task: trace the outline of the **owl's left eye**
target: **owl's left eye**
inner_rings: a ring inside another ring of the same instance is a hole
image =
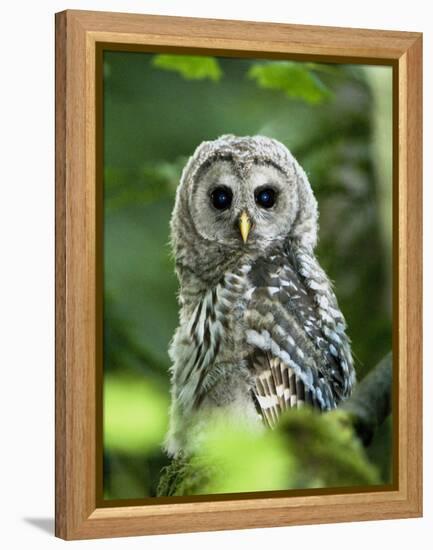
[[[231,205],[233,195],[231,190],[225,186],[219,186],[213,190],[210,197],[212,204],[216,209],[220,210],[224,210],[230,207]]]
[[[269,187],[266,187],[256,191],[255,196],[256,203],[260,206],[267,209],[272,207],[275,203],[276,199],[276,194],[275,190]]]

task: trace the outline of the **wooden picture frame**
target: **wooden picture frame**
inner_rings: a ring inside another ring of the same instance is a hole
[[[417,517],[422,514],[422,93],[422,35],[417,33],[321,27],[79,11],[66,11],[56,14],[56,490],[55,535],[64,539],[76,539],[349,521]],[[218,55],[256,56],[292,59],[390,65],[393,71],[394,156],[393,160],[394,194],[393,248],[394,264],[394,364],[397,449],[395,483],[386,489],[334,493],[313,491],[274,498],[259,495],[253,498],[207,499],[161,502],[149,505],[109,506],[101,504],[100,492],[102,469],[97,447],[101,437],[101,389],[98,374],[102,351],[101,292],[101,217],[102,177],[96,160],[102,146],[98,128],[101,107],[100,54],[108,43],[111,47],[155,51],[211,52]]]

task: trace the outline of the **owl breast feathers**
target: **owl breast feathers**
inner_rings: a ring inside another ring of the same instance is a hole
[[[170,347],[172,363],[172,401],[166,447],[171,455],[192,452],[198,447],[207,423],[215,411],[223,412],[229,422],[242,423],[254,429],[273,428],[285,410],[308,405],[322,411],[333,409],[350,394],[355,381],[355,375],[345,321],[328,278],[314,255],[317,236],[317,204],[305,173],[286,147],[275,140],[260,136],[238,137],[229,135],[200,145],[185,167],[177,193],[171,223],[172,244],[180,286],[179,300],[180,306],[179,324]]]

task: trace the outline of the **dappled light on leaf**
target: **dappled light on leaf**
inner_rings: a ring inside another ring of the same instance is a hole
[[[216,58],[203,56],[191,56],[175,55],[161,54],[154,57],[152,62],[154,66],[160,69],[177,72],[184,78],[188,80],[200,80],[209,79],[213,81],[219,81],[222,75],[222,71]]]
[[[253,64],[248,71],[249,78],[255,80],[258,86],[265,89],[275,90],[284,92],[289,98],[302,100],[310,104],[318,104],[331,97],[332,93],[319,78],[315,75],[313,71],[304,65],[298,63],[287,61],[281,61],[277,62],[258,62]]]

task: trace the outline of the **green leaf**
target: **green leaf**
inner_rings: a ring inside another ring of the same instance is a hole
[[[162,471],[158,491],[159,496],[224,493],[368,485],[380,484],[381,480],[375,466],[370,463],[360,440],[356,437],[347,414],[339,410],[326,414],[321,414],[307,407],[287,411],[276,430],[259,433],[231,424],[222,412],[216,413],[208,423],[196,454],[189,457],[181,457]]]
[[[180,456],[162,471],[158,491],[158,496],[166,496],[200,494],[231,493],[258,491],[278,490],[293,484],[292,472],[296,471],[296,464],[285,450],[285,443],[278,434],[269,430],[264,433],[253,432],[244,426],[231,423],[224,414],[217,412],[205,419],[206,427],[201,437],[198,453],[189,457]]]
[[[154,56],[152,63],[155,67],[165,70],[178,72],[182,77],[188,80],[202,80],[209,79],[215,81],[219,81],[222,75],[222,71],[217,60],[213,57],[197,56],[169,55],[167,54],[163,54]]]
[[[292,483],[291,474],[296,466],[290,454],[285,453],[284,440],[277,433],[270,431],[260,435],[238,426],[230,424],[222,414],[214,423],[208,426],[208,431],[203,438],[200,449],[201,456],[196,457],[197,465],[204,467],[210,462],[214,468],[213,474],[202,489],[205,494],[252,491],[277,490]]]
[[[319,78],[315,75],[313,71],[303,64],[287,61],[279,62],[266,62],[254,63],[250,68],[248,72],[248,77],[256,81],[257,85],[262,88],[281,91],[285,93],[289,98],[300,99],[310,104],[318,104],[331,97],[332,93]]]
[[[278,432],[283,435],[286,442],[287,450],[295,459],[299,466],[296,472],[296,481],[292,488],[309,488],[372,485],[381,483],[377,469],[369,461],[361,442],[355,434],[348,414],[339,409],[326,414],[321,414],[307,406],[301,409],[288,411],[282,419]]]
[[[141,378],[129,376],[106,375],[104,381],[104,449],[111,451],[124,452],[132,455],[145,453],[159,448],[166,432],[168,419],[168,398],[157,385]]]

